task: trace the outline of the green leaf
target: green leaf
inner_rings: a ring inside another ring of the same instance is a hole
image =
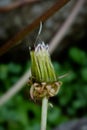
[[[8,65],[8,69],[9,73],[17,74],[21,72],[22,69],[20,65],[12,63],[11,63],[9,64]]]
[[[84,81],[87,81],[87,68],[82,68],[81,73],[81,75]]]
[[[69,55],[72,60],[78,64],[84,65],[83,64],[85,63],[86,57],[86,53],[78,48],[71,48],[69,52]]]
[[[61,115],[61,111],[59,107],[54,106],[52,110],[52,107],[48,112],[48,121],[52,124],[57,124],[59,120]]]
[[[5,80],[7,78],[8,74],[8,69],[6,65],[2,64],[0,66],[0,78],[1,80]]]

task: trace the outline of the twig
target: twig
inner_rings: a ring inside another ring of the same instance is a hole
[[[20,78],[18,82],[9,89],[4,95],[0,97],[0,106],[2,106],[4,104],[17,93],[21,90],[24,85],[28,82],[28,79],[30,74],[30,70],[26,70],[28,71]]]
[[[42,100],[42,108],[41,121],[41,130],[46,130],[47,117],[47,111],[48,105],[48,101],[47,97],[44,97]]]
[[[52,40],[51,39],[50,46],[50,50],[49,48],[51,54],[54,50],[54,48],[55,48],[59,45],[61,41],[64,37],[65,36],[67,31],[70,27],[74,21],[76,17],[79,12],[79,11],[84,3],[86,1],[84,0],[78,0],[76,4],[70,13],[70,14],[60,29],[59,31],[58,29],[58,31]],[[52,43],[53,43],[53,44],[52,45]]]
[[[0,5],[0,13],[6,13],[7,12],[15,9],[21,7],[25,5],[30,4],[41,1],[39,0],[19,0],[21,1],[17,0],[19,1],[13,2],[11,4],[4,6],[1,7]]]
[[[16,34],[13,38],[3,45],[0,49],[0,55],[4,54],[5,53],[14,46],[18,44],[21,40],[23,40],[26,35],[27,35],[38,26],[39,26],[40,21],[44,22],[45,21],[57,11],[61,8],[68,2],[71,0],[58,0],[51,8],[46,11],[39,17],[35,20],[21,31]]]
[[[25,76],[21,77],[19,81],[13,86],[4,94],[2,94],[4,95],[0,97],[0,105],[3,105],[17,93],[19,92],[26,83],[28,80],[30,74],[30,70],[29,70],[23,75]],[[58,43],[55,39],[55,35],[54,37],[50,43],[49,48],[50,48],[50,52],[52,55],[52,53],[56,48],[57,45],[58,47],[60,40],[58,40]],[[76,13],[78,14],[80,9],[83,4],[85,2],[82,2],[82,5],[81,4],[79,9],[78,7],[78,11]],[[70,26],[70,24],[68,28],[68,25],[65,31],[66,33],[67,29],[69,29]],[[64,38],[62,36],[65,36],[63,35],[65,34],[61,33],[61,37]],[[77,3],[79,4],[82,0],[77,0],[79,1]],[[65,20],[65,24],[69,19],[70,18],[69,16],[66,22]],[[74,21],[75,17],[74,19],[73,17],[73,23]],[[70,15],[72,15],[71,12]],[[76,17],[76,15],[73,16]],[[71,24],[72,26],[72,21]],[[61,31],[62,27],[60,30]],[[84,0],[83,1],[86,1]],[[72,12],[73,14],[73,11]]]

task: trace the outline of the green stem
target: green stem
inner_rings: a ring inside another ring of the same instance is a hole
[[[47,113],[48,103],[48,98],[46,97],[45,96],[42,100],[42,108],[41,121],[41,130],[46,130],[47,117]]]

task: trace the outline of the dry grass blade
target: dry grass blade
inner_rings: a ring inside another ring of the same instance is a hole
[[[2,96],[1,98],[0,96],[0,105],[2,106],[3,105],[17,93],[21,90],[28,80],[30,74],[30,70],[27,70],[27,71],[19,80],[15,85],[10,88],[12,89],[10,89],[3,95]],[[74,18],[75,19],[77,15],[75,14],[78,14],[80,9],[85,1],[86,0],[83,0],[83,3],[82,0],[78,0],[78,3],[77,1],[75,8],[71,11],[73,12],[69,14],[71,15],[67,18],[69,19],[67,19],[64,24],[66,25],[65,23],[67,23],[68,20],[69,22],[70,16],[73,16],[73,20],[72,18],[73,21],[70,23],[72,24],[69,24],[69,26],[67,26],[67,29],[66,26],[63,26],[65,29],[66,30],[69,29],[70,25],[71,25],[73,24],[71,23],[74,22]],[[61,40],[56,41],[58,42],[56,43],[55,36],[54,37],[50,43],[50,47],[49,45],[50,48],[53,47],[50,52],[52,55],[52,52],[56,49],[56,45],[58,46],[60,41]],[[61,35],[62,39],[64,36],[64,35],[62,32]],[[62,31],[62,28],[59,30]],[[76,12],[75,9],[78,10]],[[76,8],[78,7],[78,9],[77,9]],[[63,31],[65,32],[67,31]]]
[[[15,85],[11,87],[11,89],[6,92],[1,98],[0,96],[0,105],[3,105],[17,93],[19,92],[26,83],[28,80],[28,78],[30,74],[30,70],[28,70],[20,79]],[[85,1],[86,0],[81,1],[83,0],[78,0],[75,6],[70,14],[70,16],[68,18],[63,25],[63,29],[64,27],[64,33],[65,34],[61,33],[61,37],[62,39],[65,35],[67,28],[68,30],[70,26],[71,26],[75,19],[80,10],[80,9],[84,3]],[[50,46],[48,47],[52,48],[50,51],[51,55],[52,53],[56,48],[56,46],[58,46],[60,42],[60,40],[56,41],[58,40],[55,40],[55,35],[54,37],[50,43]],[[68,23],[70,24],[67,26],[64,26],[65,25],[67,25],[65,23],[69,22],[67,21],[72,21]],[[59,32],[63,31],[62,28],[62,26]],[[72,16],[72,20],[71,18]]]
[[[58,29],[58,31],[52,40],[51,39],[50,46],[50,52],[51,54],[54,50],[54,48],[55,48],[59,45],[61,40],[63,39],[66,34],[67,31],[74,21],[79,11],[83,4],[84,4],[85,0],[78,0],[76,4],[70,13],[70,14],[60,29],[59,31]],[[52,44],[53,43],[55,44]]]
[[[28,80],[28,78],[30,74],[30,70],[28,70],[20,79],[15,85],[11,87],[11,89],[6,92],[1,98],[0,96],[0,105],[2,106],[3,105],[17,93],[21,90]],[[68,20],[69,21],[71,14],[73,15],[73,19],[71,20],[74,20],[77,15],[73,14],[75,13],[78,14],[79,10],[82,6],[85,0],[83,0],[83,3],[82,0],[78,0],[78,2],[77,2],[75,7],[72,11],[72,13],[70,13],[70,15],[66,21],[65,20],[65,24]],[[56,44],[58,47],[60,40],[58,40],[57,44],[55,38],[55,35],[53,39],[55,39],[51,41],[53,42],[51,42],[49,47],[51,48],[54,43],[55,47],[54,45],[52,50],[50,50],[51,55],[52,53],[56,48]],[[68,27],[67,25],[67,29],[66,26],[64,26],[65,30],[64,28],[65,31],[64,31],[66,34],[66,31],[70,26],[71,24],[72,26],[72,21],[71,23]],[[62,35],[61,33],[62,36],[60,37],[64,36],[64,34]],[[60,30],[61,32],[62,27]],[[80,5],[79,3],[80,1]],[[78,6],[78,10],[77,8]],[[76,9],[76,13],[75,11]]]
[[[71,0],[58,0],[52,7],[45,12],[33,22],[22,30],[23,31],[18,32],[13,38],[3,45],[0,49],[0,55],[1,55],[5,53],[14,46],[18,44],[21,40],[23,40],[26,35],[27,35],[38,26],[39,26],[41,20],[43,23],[45,21],[57,11],[62,7],[68,2]]]
[[[19,0],[21,1],[17,0],[19,1],[13,2],[11,4],[1,7],[0,8],[0,13],[6,13],[7,12],[15,9],[25,5],[30,4],[41,1],[39,0],[21,0],[23,1]]]
[[[24,88],[22,87],[27,83],[29,75],[30,75],[30,70],[26,70],[28,71],[21,77],[17,83],[12,86],[12,88],[11,88],[1,97],[0,98],[0,106],[4,104],[5,103],[18,92],[22,89],[20,88]]]

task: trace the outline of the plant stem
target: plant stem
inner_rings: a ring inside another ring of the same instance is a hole
[[[41,130],[46,130],[47,117],[47,113],[48,103],[48,98],[46,97],[45,96],[42,100],[42,107],[41,120]]]

